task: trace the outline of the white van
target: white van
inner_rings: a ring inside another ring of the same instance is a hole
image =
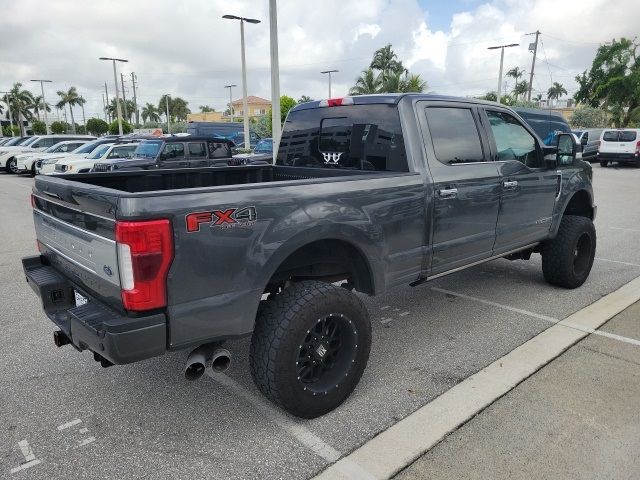
[[[640,167],[640,129],[606,129],[602,133],[598,153],[598,159],[602,167],[606,167],[613,162],[634,164]]]

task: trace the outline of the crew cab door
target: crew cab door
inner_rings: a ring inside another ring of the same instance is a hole
[[[161,161],[160,166],[162,168],[183,168],[188,166],[188,163],[185,157],[185,149],[183,143],[172,142],[165,144],[162,153],[160,157]]]
[[[477,108],[472,104],[440,102],[418,102],[417,106],[429,167],[433,180],[433,209],[431,230],[432,258],[427,274],[434,275],[491,257],[494,243],[500,196],[500,180],[496,165],[491,161],[489,147],[481,126]]]
[[[561,179],[561,173],[555,168],[547,168],[544,161],[544,154],[539,141],[532,131],[508,111],[498,108],[484,108],[482,113],[489,136],[493,159],[496,163],[500,176],[500,209],[498,217],[494,256],[542,240],[548,235],[551,224],[553,211]]]
[[[206,167],[208,163],[207,160],[207,149],[205,141],[199,141],[197,142],[190,142],[187,144],[188,154],[188,167]]]

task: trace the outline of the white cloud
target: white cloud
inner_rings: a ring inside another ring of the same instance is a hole
[[[589,67],[599,42],[636,35],[640,4],[637,0],[619,0],[613,8],[608,0],[492,0],[483,4],[467,3],[464,11],[452,16],[449,28],[435,31],[429,26],[429,12],[422,9],[416,0],[377,0],[305,2],[293,0],[279,0],[281,91],[296,98],[303,94],[318,98],[326,96],[326,78],[318,72],[332,68],[340,70],[333,78],[334,95],[346,94],[360,71],[367,67],[375,50],[389,43],[413,73],[420,73],[435,92],[460,95],[480,94],[496,88],[499,52],[486,49],[493,44],[517,42],[522,46],[505,51],[505,69],[518,65],[528,72],[532,58],[526,47],[533,37],[524,35],[539,28],[543,32],[533,88],[545,91],[552,80],[562,82],[570,92],[575,90],[574,76]],[[249,93],[270,98],[268,4],[267,0],[192,0],[178,3],[165,0],[82,2],[75,0],[0,0],[0,32],[0,89],[7,89],[17,80],[35,89],[29,78],[49,78],[55,81],[47,90],[48,101],[54,101],[56,91],[74,84],[88,100],[87,115],[101,115],[101,96],[105,80],[112,96],[114,83],[110,64],[96,60],[100,56],[119,56],[130,60],[121,70],[126,74],[135,71],[139,81],[139,103],[156,102],[165,91],[185,98],[193,110],[206,103],[222,110],[229,97],[224,84],[240,82],[239,23],[220,18],[227,13],[259,18],[264,23],[246,26],[247,57]]]

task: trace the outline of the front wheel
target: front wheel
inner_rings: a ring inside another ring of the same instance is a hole
[[[250,350],[251,373],[257,386],[267,397],[293,415],[305,418],[315,418],[336,408],[349,396],[359,381],[368,361],[371,342],[371,326],[367,310],[357,296],[343,288],[317,281],[303,281],[286,288],[279,294],[265,302],[257,317]]]
[[[591,270],[595,256],[596,246],[596,232],[593,223],[589,218],[569,215],[565,215],[562,219],[557,236],[553,239],[545,242],[542,249],[542,263],[543,275],[549,284],[571,289],[576,288],[585,282]]]
[[[17,166],[17,161],[15,157],[8,159],[5,168],[7,172],[7,173],[11,173],[15,174],[18,173]]]

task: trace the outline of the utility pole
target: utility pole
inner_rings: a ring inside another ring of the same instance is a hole
[[[233,106],[232,101],[233,103],[232,96],[232,88],[236,87],[238,85],[232,84],[230,85],[224,85],[226,86],[224,87],[229,89],[229,101],[230,99],[229,106],[230,118],[230,122],[233,122],[233,114],[234,116]]]
[[[46,132],[48,136],[50,133],[50,129],[47,117],[47,106],[45,98],[44,90],[43,85],[45,83],[52,83],[52,81],[50,80],[36,79],[30,81],[35,82],[39,82],[41,87],[41,90],[44,114],[44,120],[46,128]]]
[[[170,125],[169,106],[169,94],[166,94],[165,97],[166,109],[167,129],[167,133],[170,134]]]
[[[323,71],[319,73],[326,74],[328,74],[328,90],[329,94],[328,98],[332,98],[332,73],[336,73],[340,71],[338,70],[326,70],[328,71]]]
[[[136,124],[139,124],[139,114],[137,102],[136,87],[136,78],[137,78],[134,72],[132,72],[131,75],[133,90],[133,94],[134,110],[135,114]]]
[[[272,115],[272,133],[273,155],[273,163],[275,163],[278,151],[281,132],[280,88],[279,79],[279,62],[277,20],[277,9],[276,0],[269,0],[270,39],[271,81]]]
[[[80,97],[82,102],[81,104],[83,119],[83,126],[85,130],[85,135],[86,133],[86,121],[84,105],[85,101],[83,97]]]
[[[504,50],[506,48],[517,46],[520,44],[507,44],[509,45],[504,45],[488,47],[489,50],[500,49],[501,53],[500,63],[498,83],[497,96],[497,103],[501,103],[502,78],[503,74]]]
[[[124,83],[124,78],[123,73],[120,73],[121,79],[121,83],[123,100],[124,116],[127,121],[129,121],[129,117],[127,111]]]
[[[532,85],[533,81],[535,64],[536,60],[537,53],[538,39],[541,32],[538,30],[535,32],[530,33],[526,35],[531,35],[535,34],[535,41],[533,49],[533,57],[531,71],[530,75],[529,88],[528,92],[527,101],[531,101]],[[531,50],[531,44],[528,49]]]
[[[109,122],[107,123],[111,123],[111,117],[110,113],[107,113],[108,111],[107,107],[109,106],[109,99],[107,86],[107,82],[105,80],[105,96],[106,100],[105,111],[105,119]]]
[[[102,96],[103,108],[103,112],[105,119],[105,121],[108,121],[107,115],[107,111],[105,101],[105,96],[103,93]]]
[[[100,57],[99,60],[107,60],[113,62],[114,80],[116,93],[116,103],[118,119],[119,135],[121,136],[123,135],[121,106],[119,100],[119,96],[117,78],[116,61],[121,62],[129,62],[125,59],[121,59],[106,57]]]

